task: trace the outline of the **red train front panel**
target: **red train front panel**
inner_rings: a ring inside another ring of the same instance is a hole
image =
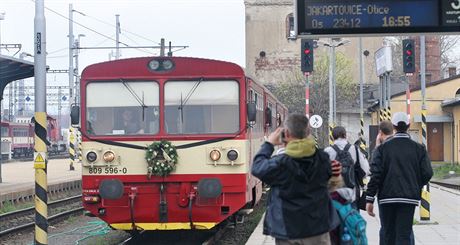
[[[83,139],[83,200],[85,208],[117,229],[131,230],[136,229],[152,230],[159,229],[210,229],[248,204],[255,203],[260,197],[261,183],[250,174],[251,152],[250,148],[254,141],[251,137],[252,128],[247,129],[246,108],[246,80],[240,67],[232,63],[192,58],[137,58],[93,65],[84,70],[82,78],[82,108],[81,112]],[[156,165],[155,161],[163,163],[178,158],[173,171],[161,177],[164,166]],[[161,142],[161,149],[146,147],[155,142]],[[168,148],[177,148],[176,154],[170,154]],[[147,152],[156,149],[153,155]]]

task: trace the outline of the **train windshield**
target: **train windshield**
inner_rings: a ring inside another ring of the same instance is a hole
[[[169,81],[165,83],[165,129],[168,134],[210,134],[235,133],[239,131],[239,87],[237,82],[228,80],[204,81],[200,79],[189,81]]]
[[[92,82],[87,85],[87,96],[86,103],[87,107],[86,114],[87,133],[91,135],[150,135],[159,133],[159,87],[158,83],[151,81],[128,81],[119,80],[112,82]]]

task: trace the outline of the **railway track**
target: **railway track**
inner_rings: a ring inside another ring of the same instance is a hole
[[[30,207],[32,208],[28,208],[6,213],[0,215],[0,220],[2,220],[1,228],[0,233],[0,237],[19,232],[25,229],[31,228],[35,226],[34,219],[35,211],[35,207]],[[71,197],[51,202],[48,204],[49,212],[52,215],[48,217],[48,222],[53,222],[75,214],[81,213],[83,210],[81,203],[81,195]]]
[[[444,187],[457,190],[460,190],[460,185],[446,183],[442,182],[435,181],[431,181],[429,182],[443,187]]]

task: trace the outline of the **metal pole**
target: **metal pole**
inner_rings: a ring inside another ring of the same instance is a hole
[[[309,74],[307,73],[305,73],[305,81],[306,79],[305,86],[305,113],[307,118],[309,118],[310,113],[309,102],[309,93],[310,95],[309,89],[310,85],[309,78]]]
[[[120,28],[119,17],[121,15],[117,14],[116,15],[116,54],[115,58],[117,61],[120,57],[119,40],[119,33],[121,32]]]
[[[333,85],[332,89],[333,91],[333,120],[334,126],[338,124],[337,119],[337,100],[336,95],[337,97],[336,88],[336,82],[337,84],[336,77],[336,59],[335,46],[332,42],[332,65]]]
[[[333,96],[333,56],[334,56],[333,52],[334,52],[332,47],[333,43],[333,39],[330,39],[331,47],[330,45],[329,52],[329,114],[328,118],[329,124],[329,144],[332,145],[334,140],[333,139],[332,135],[333,123]]]
[[[1,53],[1,20],[4,20],[5,18],[5,13],[0,13],[0,55]],[[0,182],[1,184],[1,180]]]
[[[69,77],[69,92],[70,100],[72,101],[73,96],[74,76],[73,57],[73,51],[74,51],[73,47],[74,43],[73,26],[73,5],[69,3],[69,36],[68,34],[69,42],[69,69],[68,73]]]
[[[390,72],[389,72],[386,74],[387,78],[387,92],[386,90],[387,98],[387,116],[388,120],[391,120],[391,114],[392,116],[391,109],[391,81]]]
[[[422,125],[422,140],[423,144],[427,149],[427,133],[426,118],[427,114],[426,99],[426,78],[425,49],[425,37],[423,34],[420,38],[420,65],[421,85],[421,89],[422,103],[421,107]],[[428,221],[430,220],[430,201],[429,184],[427,184],[422,190],[420,210],[420,216],[421,220]]]
[[[411,99],[410,86],[408,77],[406,75],[406,111],[408,115],[410,121],[411,115],[410,105],[411,103]]]
[[[160,56],[164,56],[165,54],[165,39],[163,38],[161,38],[161,43],[160,52]]]
[[[360,36],[359,41],[359,49],[358,53],[359,57],[360,73],[360,122],[361,126],[360,131],[360,146],[362,150],[366,150],[366,147],[364,139],[364,112],[363,97],[363,93],[364,73],[364,58],[362,49],[362,39]]]
[[[35,0],[34,34],[35,42],[34,66],[35,84],[35,144],[34,148],[35,190],[35,244],[48,244],[48,221],[47,192],[48,188],[47,177],[47,134],[46,94],[46,22],[44,14],[44,0]]]

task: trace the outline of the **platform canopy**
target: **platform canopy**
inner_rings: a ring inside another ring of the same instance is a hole
[[[13,81],[19,80],[35,76],[34,75],[34,63],[32,62],[16,58],[10,56],[0,55],[0,100],[4,99],[3,98],[3,92],[7,84]]]

